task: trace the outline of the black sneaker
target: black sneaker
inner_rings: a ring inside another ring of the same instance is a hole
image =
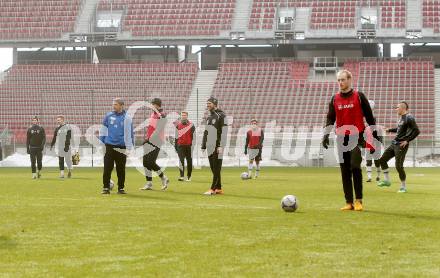
[[[72,174],[71,175],[71,171],[68,171],[68,173],[67,178],[71,178]]]
[[[371,182],[371,178],[370,178],[365,181],[367,182]]]
[[[110,190],[106,188],[104,188],[101,193],[102,194],[110,194]]]
[[[127,194],[124,189],[119,189],[117,193],[118,194]]]
[[[376,181],[380,181],[380,177],[376,177]]]

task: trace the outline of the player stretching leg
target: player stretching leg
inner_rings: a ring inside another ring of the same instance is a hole
[[[409,147],[409,142],[415,139],[420,133],[414,117],[408,112],[408,105],[405,101],[401,101],[397,106],[396,110],[400,118],[397,128],[389,129],[386,132],[395,132],[397,133],[390,146],[385,151],[380,160],[381,167],[384,173],[384,180],[379,182],[377,186],[384,187],[389,187],[391,184],[389,176],[389,170],[387,162],[392,158],[395,157],[395,165],[398,172],[401,183],[399,193],[407,193],[406,184],[406,174],[403,166],[406,154]]]

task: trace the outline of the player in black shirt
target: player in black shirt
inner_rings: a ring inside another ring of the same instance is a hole
[[[204,193],[206,195],[210,195],[223,194],[221,179],[221,172],[224,147],[226,146],[227,134],[227,122],[225,113],[221,110],[217,108],[218,101],[215,97],[210,97],[207,102],[207,107],[210,113],[206,121],[206,127],[203,136],[202,144],[201,148],[203,152],[207,152],[211,170],[213,174],[213,178],[210,190]]]
[[[378,186],[383,187],[389,187],[391,184],[389,176],[389,171],[387,162],[392,158],[395,157],[395,165],[398,172],[401,183],[401,186],[398,192],[403,193],[407,192],[406,187],[406,174],[403,166],[406,154],[409,146],[409,142],[415,139],[420,133],[414,117],[408,112],[408,105],[405,101],[401,101],[397,106],[396,110],[399,116],[401,116],[397,128],[388,129],[387,132],[397,133],[390,146],[385,151],[380,159],[380,163],[384,174],[384,179],[378,183]]]
[[[42,153],[46,141],[46,137],[44,128],[39,125],[39,120],[37,116],[32,117],[32,126],[28,128],[27,133],[27,138],[26,142],[27,152],[30,156],[32,172],[32,179],[41,178],[42,160]],[[38,170],[37,172],[36,164],[37,163]]]

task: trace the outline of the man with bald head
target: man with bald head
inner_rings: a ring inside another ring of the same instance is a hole
[[[325,128],[325,133],[322,142],[323,147],[327,149],[329,145],[329,134],[334,124],[335,126],[337,155],[339,159],[342,181],[346,204],[341,210],[346,211],[352,210],[361,211],[363,210],[362,200],[363,196],[362,172],[361,165],[362,159],[360,147],[365,147],[364,132],[365,129],[364,120],[371,126],[375,126],[375,120],[367,97],[362,93],[352,88],[352,74],[347,70],[341,70],[337,75],[337,81],[339,86],[339,90],[330,100]],[[377,133],[373,130],[373,136],[377,138]],[[356,199],[353,201],[353,187]]]

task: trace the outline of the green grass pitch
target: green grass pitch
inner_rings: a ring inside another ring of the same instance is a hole
[[[167,169],[171,181],[169,189],[161,193],[159,181],[155,178],[155,190],[147,192],[138,190],[144,183],[144,177],[133,168],[127,171],[127,195],[100,195],[102,168],[75,169],[73,179],[59,180],[56,168],[44,169],[42,180],[31,180],[30,169],[0,168],[0,277],[282,277],[440,277],[440,172],[438,168],[408,168],[408,194],[397,194],[398,185],[396,171],[392,170],[393,185],[389,188],[379,188],[373,183],[364,183],[364,212],[342,212],[338,210],[344,203],[339,168],[263,168],[260,179],[243,181],[239,177],[244,168],[223,168],[224,196],[201,196],[209,187],[211,176],[209,169],[195,170],[192,183],[177,182],[177,169]],[[297,195],[300,209],[294,213],[284,213],[280,207],[280,199],[287,194]]]

